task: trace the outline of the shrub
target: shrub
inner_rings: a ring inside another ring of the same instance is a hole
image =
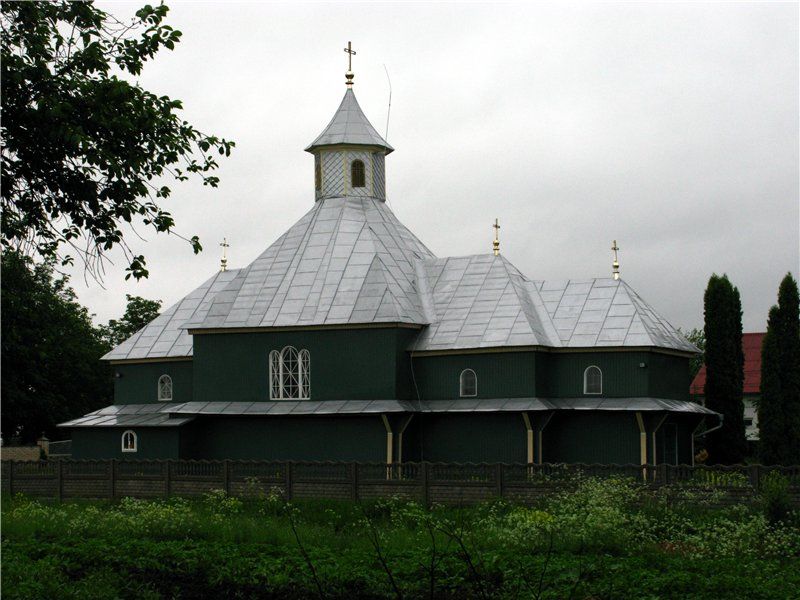
[[[787,521],[791,508],[791,501],[789,491],[789,480],[777,471],[770,471],[761,481],[760,497],[766,516],[770,523],[774,524]]]

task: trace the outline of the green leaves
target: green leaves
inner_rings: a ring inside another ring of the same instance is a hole
[[[123,23],[88,2],[3,3],[0,7],[0,19],[3,28],[1,65],[3,86],[2,105],[2,243],[5,248],[21,247],[25,252],[69,264],[79,254],[91,276],[100,278],[108,251],[120,246],[127,259],[126,278],[147,277],[145,258],[132,251],[121,232],[121,224],[138,221],[158,232],[170,232],[175,225],[171,216],[154,201],[168,198],[172,191],[165,179],[185,181],[193,177],[214,188],[220,179],[210,173],[219,168],[214,156],[229,156],[235,142],[203,133],[178,116],[181,100],[156,95],[135,84],[110,74],[114,66],[136,77],[161,48],[174,49],[182,33],[163,23],[169,11],[165,4],[142,6],[132,23]],[[188,240],[195,254],[201,246]]]

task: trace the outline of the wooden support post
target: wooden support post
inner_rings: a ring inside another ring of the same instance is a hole
[[[636,412],[635,415],[640,432],[640,463],[643,467],[642,471],[643,479],[647,481],[647,471],[646,467],[647,461],[647,436],[641,412]]]
[[[226,494],[226,495],[230,495],[230,461],[226,459],[223,463],[223,488]]]
[[[359,492],[358,485],[359,487],[358,474],[358,462],[352,462],[350,468],[350,475],[352,487],[352,500],[357,502],[359,499]]]
[[[56,493],[57,501],[60,503],[63,499],[63,461],[59,459],[56,463],[56,487],[57,485]]]
[[[172,460],[168,459],[165,466],[165,497],[168,498],[171,496],[172,490]]]
[[[387,432],[386,451],[386,461],[387,465],[386,472],[386,479],[388,480],[392,478],[393,448],[394,448],[393,433],[391,426],[387,417],[385,414],[381,414],[381,418]]]
[[[526,429],[527,464],[532,464],[534,461],[534,433],[528,413],[523,412],[521,413]]]
[[[430,506],[429,481],[429,464],[426,462],[422,462],[420,465],[420,478],[422,490],[421,489],[422,503],[426,508]]]
[[[285,483],[285,488],[284,495],[287,502],[293,498],[293,462],[286,462]]]
[[[504,465],[501,463],[497,463],[495,466],[495,476],[496,494],[500,499],[504,496]]]
[[[110,459],[109,466],[109,496],[112,502],[116,497],[116,459]]]

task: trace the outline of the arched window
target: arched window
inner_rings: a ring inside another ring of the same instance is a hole
[[[361,187],[365,187],[365,168],[364,163],[360,160],[354,160],[351,165],[351,184],[353,188]]]
[[[589,366],[584,372],[584,394],[602,394],[602,373],[599,367],[595,366]]]
[[[310,354],[307,349],[297,350],[291,346],[286,346],[281,351],[271,350],[269,357],[270,400],[306,399],[310,399]]]
[[[172,380],[169,375],[165,374],[159,377],[158,384],[158,401],[172,401],[173,395],[173,389]]]
[[[121,442],[121,448],[122,452],[137,452],[137,435],[134,431],[130,430],[126,430],[122,435]]]
[[[470,369],[464,369],[460,375],[460,397],[473,397],[477,395],[477,378],[475,372]]]

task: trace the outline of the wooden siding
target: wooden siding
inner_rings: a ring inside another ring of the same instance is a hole
[[[177,427],[167,428],[156,428],[150,427],[134,428],[76,428],[72,430],[72,459],[102,459],[113,458],[127,460],[158,459],[172,459],[183,458],[180,454],[180,431]],[[121,435],[129,429],[133,430],[137,435],[137,452],[121,452]]]
[[[173,386],[173,402],[190,402],[193,398],[193,365],[192,360],[186,361],[171,361],[135,364],[118,364],[112,365],[113,372],[122,375],[114,378],[114,394],[115,404],[135,404],[158,403],[158,380],[161,375],[167,374],[172,378]]]
[[[543,432],[543,458],[545,462],[627,464],[640,462],[640,434],[634,412],[564,411],[555,413]]]
[[[230,459],[380,461],[386,460],[386,431],[379,414],[359,416],[321,417],[201,417],[186,427],[185,440],[182,445],[182,453],[186,458],[207,459]]]
[[[194,385],[196,401],[269,401],[268,356],[270,351],[289,345],[309,350],[311,359],[311,398],[316,400],[335,399],[386,399],[403,397],[409,393],[409,383],[406,379],[406,365],[401,364],[408,359],[404,349],[417,331],[401,328],[379,329],[292,331],[194,335],[194,361],[196,366]]]
[[[459,375],[465,369],[472,369],[477,375],[477,398],[533,397],[536,393],[536,354],[532,352],[511,352],[507,353],[468,354],[432,356],[418,356],[413,359],[413,370],[420,396],[424,400],[443,399],[459,398]]]

